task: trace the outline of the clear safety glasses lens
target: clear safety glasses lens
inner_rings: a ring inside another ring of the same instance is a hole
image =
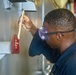
[[[39,35],[42,40],[46,40],[47,38],[46,32],[47,33],[48,33],[47,29],[43,27],[41,27],[38,32]]]

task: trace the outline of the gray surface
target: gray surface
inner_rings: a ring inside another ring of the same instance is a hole
[[[29,57],[28,52],[29,46],[32,39],[32,38],[31,34],[26,31],[23,29],[22,29],[20,41],[20,54],[9,54],[8,56],[8,54],[1,60],[0,61],[0,75],[36,75],[35,71],[36,72],[43,70],[42,69],[41,63],[42,61],[41,56],[31,57]],[[17,22],[19,18],[20,12],[20,11],[18,12],[13,6],[10,10],[6,10],[4,9],[3,0],[0,0],[0,26],[1,24],[0,31],[0,41],[11,41],[13,34],[17,33],[15,34],[17,34],[18,30]],[[26,16],[27,14],[32,20],[34,24],[38,27],[42,26],[41,15],[42,17],[41,13],[42,9],[41,11],[41,4],[38,4],[37,7],[37,12],[26,12]],[[49,11],[53,9],[49,1],[47,0],[45,0],[45,14]],[[47,68],[47,63],[46,66]]]

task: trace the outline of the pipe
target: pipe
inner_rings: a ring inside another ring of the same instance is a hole
[[[44,75],[45,73],[45,58],[42,54],[42,74]],[[44,0],[42,0],[42,24],[44,21]]]

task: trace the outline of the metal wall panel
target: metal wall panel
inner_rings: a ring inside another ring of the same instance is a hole
[[[29,46],[33,37],[32,36],[31,34],[23,29],[22,29],[21,33],[20,46],[20,54],[9,54],[9,55],[7,54],[4,58],[0,60],[0,75],[34,75],[34,72],[42,69],[41,63],[42,61],[41,56],[31,57],[29,57],[28,52]],[[16,33],[17,35],[18,30],[17,21],[18,23],[19,15],[19,11],[18,11],[13,7],[9,10],[4,9],[3,0],[0,0],[0,27],[1,25],[0,30],[0,41],[10,41],[11,43],[11,39],[13,35],[14,34]],[[31,18],[33,22],[36,26],[36,27],[40,28],[38,27],[42,26],[42,16],[41,11],[42,13],[41,4],[38,4],[37,7],[37,12],[26,12],[26,16],[27,15]],[[45,15],[48,11],[49,13],[49,10],[52,10],[53,8],[48,0],[45,0]]]

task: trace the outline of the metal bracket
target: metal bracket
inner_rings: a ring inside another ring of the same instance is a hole
[[[0,60],[7,54],[11,54],[11,49],[10,48],[11,42],[7,41],[9,42],[0,42]]]

